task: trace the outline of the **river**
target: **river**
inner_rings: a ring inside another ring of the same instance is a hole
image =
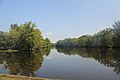
[[[0,74],[9,74],[20,75],[38,77],[47,78],[51,78],[67,80],[120,80],[120,53],[119,55],[120,50],[118,49],[94,49],[74,48],[65,48],[67,49],[61,48],[63,49],[52,49],[49,55],[47,56],[46,56],[39,52],[33,53],[28,52],[10,53],[0,53]]]

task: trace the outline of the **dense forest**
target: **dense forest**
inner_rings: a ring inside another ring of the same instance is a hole
[[[0,31],[0,49],[4,49],[5,50],[9,49],[16,50],[38,50],[42,49],[49,48],[51,47],[51,43],[49,39],[48,38],[44,39],[42,35],[42,32],[38,29],[36,28],[36,24],[31,22],[30,20],[30,22],[26,22],[23,24],[17,25],[19,24],[11,24],[9,31],[7,32]]]
[[[93,35],[84,35],[77,38],[65,38],[67,39],[57,41],[55,45],[57,47],[120,47],[120,21],[115,22],[112,26],[112,28],[107,28],[103,30],[102,30],[97,33]]]

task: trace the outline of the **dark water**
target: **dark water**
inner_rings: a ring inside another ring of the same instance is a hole
[[[32,76],[37,77],[54,78],[58,78],[66,80],[120,80],[120,50],[118,49],[97,49],[93,48],[88,49],[74,48],[68,48],[64,49],[52,49],[50,53],[46,54],[49,56],[42,55],[45,53],[43,52],[27,52],[9,53],[0,53],[0,74],[12,74],[17,75]]]

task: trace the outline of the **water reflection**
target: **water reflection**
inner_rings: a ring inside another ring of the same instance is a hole
[[[120,74],[120,49],[116,49],[108,48],[110,49],[106,48],[98,48],[100,49],[96,48],[98,49],[94,48],[57,48],[57,50],[59,53],[63,53],[67,55],[78,55],[85,58],[93,58],[94,59],[105,66],[109,67],[113,67],[114,68],[114,72],[116,72],[119,76]]]
[[[28,51],[13,53],[0,53],[0,64],[3,64],[5,69],[6,69],[8,70],[10,74],[17,75],[32,76],[36,76],[36,72],[42,65],[44,58],[44,54],[47,55],[49,55],[50,51],[51,50],[43,50],[40,52],[28,52]]]
[[[87,71],[86,68],[81,68],[86,65],[79,64],[80,63],[82,63],[83,60],[77,59],[75,61],[77,62],[74,62],[75,57],[70,55],[75,55],[80,56],[84,58],[91,58],[107,67],[112,67],[117,74],[120,75],[120,51],[119,49],[105,48],[98,49],[94,48],[86,48],[88,49],[82,48],[57,48],[57,50],[59,53],[57,53],[55,49],[55,52],[50,50],[44,49],[40,52],[26,52],[28,51],[13,53],[0,53],[0,64],[2,64],[4,65],[4,69],[2,69],[3,71],[6,70],[11,74],[16,75],[32,76],[47,77],[51,77],[52,74],[57,76],[52,76],[54,78],[74,78],[79,80],[80,76],[81,78],[82,72],[84,75]],[[52,54],[51,56],[54,58],[50,60],[46,59],[44,60],[46,60],[42,69],[41,69],[44,59],[44,55],[48,56],[50,53],[51,52]],[[66,54],[66,55],[58,55],[60,53],[62,53]],[[65,58],[67,57],[65,56],[68,55],[72,57],[67,58],[69,57]],[[75,66],[79,63],[78,67]],[[96,66],[94,65],[94,63],[92,67]],[[92,74],[91,71],[90,74]],[[64,75],[62,74],[63,72],[64,74]],[[66,60],[65,62],[63,61]],[[88,66],[87,69],[89,68]],[[71,62],[72,60],[73,62]],[[99,67],[98,65],[97,67]],[[81,70],[83,69],[83,71]],[[1,73],[3,73],[2,71]],[[81,75],[78,75],[79,74]]]

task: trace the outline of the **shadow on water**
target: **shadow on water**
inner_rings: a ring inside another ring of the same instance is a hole
[[[105,48],[57,48],[57,50],[59,53],[63,53],[67,55],[78,55],[85,58],[93,58],[94,60],[100,62],[98,63],[105,65],[103,66],[112,67],[114,68],[114,72],[116,72],[119,76],[120,74],[120,49]]]
[[[36,71],[42,67],[42,64],[44,59],[44,55],[48,56],[51,50],[44,50],[40,52],[35,52],[23,51],[19,52],[7,53],[0,53],[0,64],[3,64],[5,69],[9,71],[9,74],[16,75],[30,76],[34,76],[32,77],[36,76]]]

